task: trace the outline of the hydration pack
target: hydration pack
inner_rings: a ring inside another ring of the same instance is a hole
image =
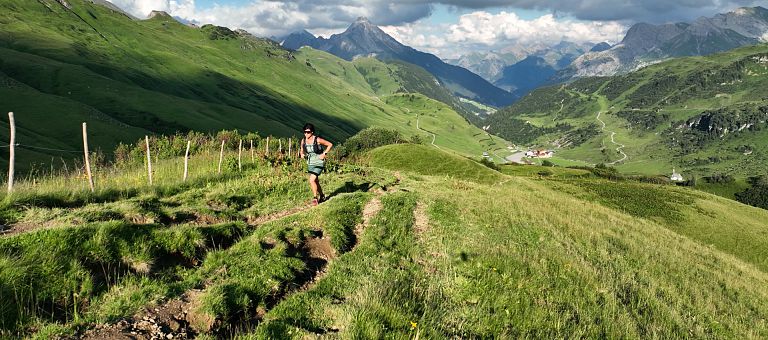
[[[319,136],[315,136],[315,137],[314,141],[312,145],[313,149],[312,149],[315,154],[319,154],[318,155],[323,153],[325,148],[324,146],[317,143]],[[304,140],[304,144],[306,145],[307,144],[306,137]]]

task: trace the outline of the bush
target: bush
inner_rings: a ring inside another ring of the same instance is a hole
[[[544,160],[542,163],[542,166],[549,167],[554,167],[555,165],[554,163],[548,160]]]
[[[607,179],[614,180],[622,180],[626,179],[625,176],[621,175],[616,168],[607,166],[601,162],[594,167],[578,166],[572,166],[568,168],[585,170],[589,171],[595,175],[595,176]]]
[[[725,174],[714,174],[714,175],[703,177],[704,180],[709,183],[723,184],[727,183],[731,183],[735,181],[735,179],[733,176]]]
[[[373,127],[362,130],[348,139],[344,144],[344,148],[343,151],[347,154],[341,154],[342,157],[386,145],[403,143],[407,142],[399,132],[395,130],[391,130]]]
[[[742,203],[768,210],[768,184],[762,183],[756,183],[756,184],[742,192],[736,193],[735,196],[736,200]]]
[[[496,170],[496,171],[500,171],[500,167],[494,162],[487,158],[484,157],[479,160],[479,163],[489,168]]]

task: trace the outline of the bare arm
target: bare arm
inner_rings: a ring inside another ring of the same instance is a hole
[[[330,142],[322,138],[318,137],[317,136],[317,140],[318,144],[320,144],[326,147],[324,152],[320,155],[320,159],[324,159],[326,158],[326,154],[329,153],[333,146],[333,143]]]
[[[304,158],[305,156],[304,149],[305,151],[305,139],[302,139],[301,141],[300,154],[300,158]]]

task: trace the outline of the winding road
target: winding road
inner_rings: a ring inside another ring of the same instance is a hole
[[[615,150],[620,153],[623,157],[616,161],[606,164],[609,165],[614,165],[618,163],[622,162],[628,158],[627,154],[622,151],[623,147],[624,149],[626,145],[615,142],[615,138],[616,132],[606,130],[606,123],[600,119],[600,115],[604,112],[598,110],[596,118],[602,125],[601,129],[605,132],[611,132],[610,138],[612,143],[618,146]]]

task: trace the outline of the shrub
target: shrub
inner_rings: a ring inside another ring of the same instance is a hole
[[[720,184],[731,183],[735,181],[735,179],[733,176],[726,174],[714,174],[714,175],[703,177],[704,180],[709,183],[715,183]]]
[[[554,167],[555,165],[554,163],[548,160],[544,160],[542,163],[542,166],[549,167]]]
[[[765,209],[768,209],[768,176],[757,176],[748,178],[748,181],[751,185],[751,187],[741,192],[735,194],[736,200],[745,204]]]
[[[406,141],[398,131],[373,127],[362,130],[348,139],[344,144],[344,152],[351,154],[357,153],[386,145],[393,144],[405,143]],[[342,156],[346,156],[346,154],[342,154]]]
[[[500,171],[500,167],[495,163],[489,159],[484,157],[479,160],[479,163],[489,168],[493,169],[497,171]]]

